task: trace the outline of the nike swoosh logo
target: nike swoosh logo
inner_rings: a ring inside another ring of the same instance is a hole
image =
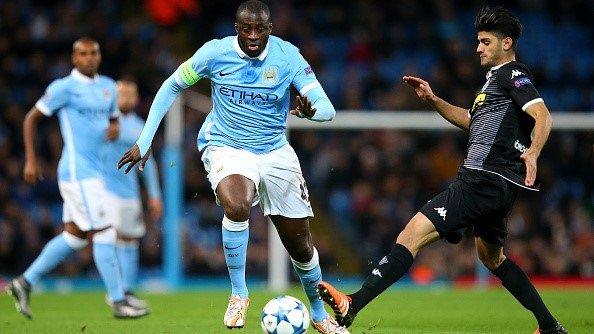
[[[238,245],[240,246],[232,247],[227,247],[225,244],[224,248],[228,250],[231,250],[236,249],[244,245],[242,244]]]
[[[221,77],[234,73],[234,72],[223,73],[222,71],[220,72],[219,73],[219,74]]]

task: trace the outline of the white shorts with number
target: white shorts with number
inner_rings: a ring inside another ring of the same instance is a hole
[[[106,188],[103,180],[98,178],[90,178],[81,180],[67,181],[60,180],[58,183],[61,196],[63,200],[63,222],[73,222],[82,231],[86,231],[103,229],[112,225],[105,217],[106,212],[105,207]]]
[[[218,183],[227,176],[235,174],[243,175],[254,182],[257,192],[252,205],[260,204],[264,215],[278,215],[290,218],[296,218],[313,217],[313,212],[309,200],[308,190],[302,173],[297,155],[289,144],[266,154],[255,154],[251,152],[223,146],[208,146],[203,153],[202,158],[210,182],[215,195]]]
[[[126,237],[139,238],[145,235],[145,225],[143,219],[142,203],[140,199],[136,198],[122,198],[108,191],[106,198],[106,216],[108,221],[114,226],[118,233]]]

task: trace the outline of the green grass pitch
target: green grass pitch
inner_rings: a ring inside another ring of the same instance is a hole
[[[153,314],[138,320],[116,320],[111,317],[110,309],[104,304],[101,292],[62,294],[45,293],[32,295],[33,321],[27,320],[15,311],[12,298],[5,295],[0,296],[0,333],[177,333],[260,333],[259,316],[263,306],[274,294],[262,292],[251,292],[252,303],[248,313],[249,318],[244,329],[230,331],[223,326],[222,319],[228,296],[227,292],[217,291],[195,291],[170,294],[142,294],[151,304]],[[468,291],[445,289],[432,290],[424,289],[394,289],[381,296],[360,313],[351,329],[351,333],[377,334],[382,333],[533,333],[536,325],[531,315],[504,290]],[[543,290],[542,294],[545,301],[554,314],[571,333],[594,333],[594,290]],[[299,290],[295,289],[287,293],[305,301],[305,295]],[[307,333],[317,333],[311,327]]]

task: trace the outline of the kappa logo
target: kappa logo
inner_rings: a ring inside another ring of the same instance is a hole
[[[437,212],[443,219],[445,222],[447,211],[444,207],[438,207],[440,208],[435,208],[433,209],[437,211]]]
[[[524,75],[524,73],[518,70],[512,70],[511,75],[511,79],[512,79],[518,76]]]
[[[383,277],[380,271],[379,272],[379,268],[378,270],[377,268],[373,270],[372,273],[372,274],[381,277],[379,278],[383,278]]]

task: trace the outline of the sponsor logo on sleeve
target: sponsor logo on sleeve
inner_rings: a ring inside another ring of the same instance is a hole
[[[516,88],[520,87],[524,85],[531,84],[531,82],[529,78],[521,78],[514,81],[514,85]]]
[[[314,73],[312,68],[313,67],[309,66],[304,69],[304,73],[307,75],[309,75]]]

